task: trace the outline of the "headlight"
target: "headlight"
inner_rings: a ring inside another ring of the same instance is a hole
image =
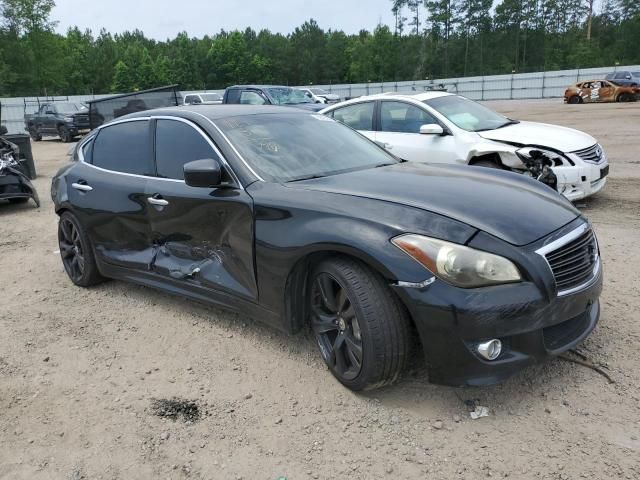
[[[560,166],[569,164],[568,160],[560,153],[549,150],[543,148],[535,147],[524,147],[517,150],[516,153],[521,159],[528,160],[534,159],[537,155],[534,153],[532,156],[532,152],[538,152],[545,156],[545,157],[549,159],[548,165],[552,167],[555,166]]]
[[[73,123],[74,122],[74,118],[72,117],[64,117],[64,121],[69,123]]]
[[[510,261],[503,257],[464,246],[415,234],[406,234],[391,239],[392,243],[417,261],[441,279],[455,286],[463,288],[471,288],[515,282],[521,281],[522,277],[516,266]]]

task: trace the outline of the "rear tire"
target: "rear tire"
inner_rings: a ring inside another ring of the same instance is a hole
[[[622,93],[618,98],[618,102],[630,102],[634,101],[634,97],[630,94],[626,93]]]
[[[577,104],[582,103],[582,100],[580,96],[576,95],[569,97],[568,102],[570,104]]]
[[[59,219],[58,234],[58,238],[61,257],[66,272],[73,283],[78,286],[87,287],[97,284],[105,280],[99,273],[89,239],[83,227],[74,215],[69,212],[64,212]]]
[[[313,270],[310,278],[309,299],[310,323],[323,359],[336,379],[353,391],[369,390],[390,384],[397,380],[405,366],[410,353],[410,320],[405,307],[389,288],[381,276],[359,262],[345,257],[336,257],[322,262]]]
[[[31,128],[29,131],[30,136],[33,141],[38,142],[42,140],[42,136],[38,131],[36,128]]]

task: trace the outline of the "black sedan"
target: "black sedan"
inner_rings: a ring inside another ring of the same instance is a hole
[[[241,311],[284,331],[296,332],[310,325],[325,363],[340,382],[354,390],[374,388],[396,381],[419,341],[433,382],[457,385],[487,384],[500,381],[525,366],[574,347],[592,331],[599,319],[602,273],[597,241],[590,224],[569,202],[548,187],[524,176],[480,167],[433,165],[402,162],[353,130],[326,117],[284,107],[221,106],[181,107],[135,113],[103,126],[78,145],[74,162],[60,170],[52,182],[52,195],[59,218],[59,243],[64,268],[75,285],[87,287],[107,278],[126,280]]]

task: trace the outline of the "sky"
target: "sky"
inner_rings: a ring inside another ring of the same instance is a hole
[[[78,26],[82,30],[89,28],[96,34],[104,27],[111,33],[118,33],[128,30],[140,29],[149,37],[159,40],[175,37],[179,32],[186,31],[193,37],[201,37],[207,34],[214,34],[222,30],[244,30],[248,25],[257,31],[264,28],[284,34],[289,33],[310,18],[314,18],[323,29],[343,30],[347,33],[356,33],[362,29],[372,30],[381,22],[390,26],[394,24],[390,0],[181,0],[56,0],[56,6],[52,12],[52,19],[58,22],[57,31],[64,34],[70,26]]]

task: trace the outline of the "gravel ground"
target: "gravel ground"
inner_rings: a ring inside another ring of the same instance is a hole
[[[50,177],[65,163],[68,146],[53,140],[32,144],[40,177],[35,181],[43,207],[0,205],[0,266],[2,274],[0,320],[0,479],[277,479],[397,478],[466,479],[505,477],[524,479],[640,479],[640,365],[639,346],[640,264],[640,104],[566,106],[556,102],[491,102],[492,106],[512,117],[568,125],[594,134],[605,147],[611,162],[610,181],[602,193],[578,204],[593,221],[600,241],[606,274],[601,323],[579,351],[611,376],[613,385],[594,370],[558,359],[536,366],[495,387],[459,389],[430,385],[422,368],[409,373],[398,385],[366,394],[354,394],[340,386],[325,369],[308,334],[289,336],[269,329],[245,317],[121,282],[109,282],[88,290],[75,288],[65,275],[57,250],[55,217],[49,195]],[[471,420],[469,404],[489,407],[489,417]]]

